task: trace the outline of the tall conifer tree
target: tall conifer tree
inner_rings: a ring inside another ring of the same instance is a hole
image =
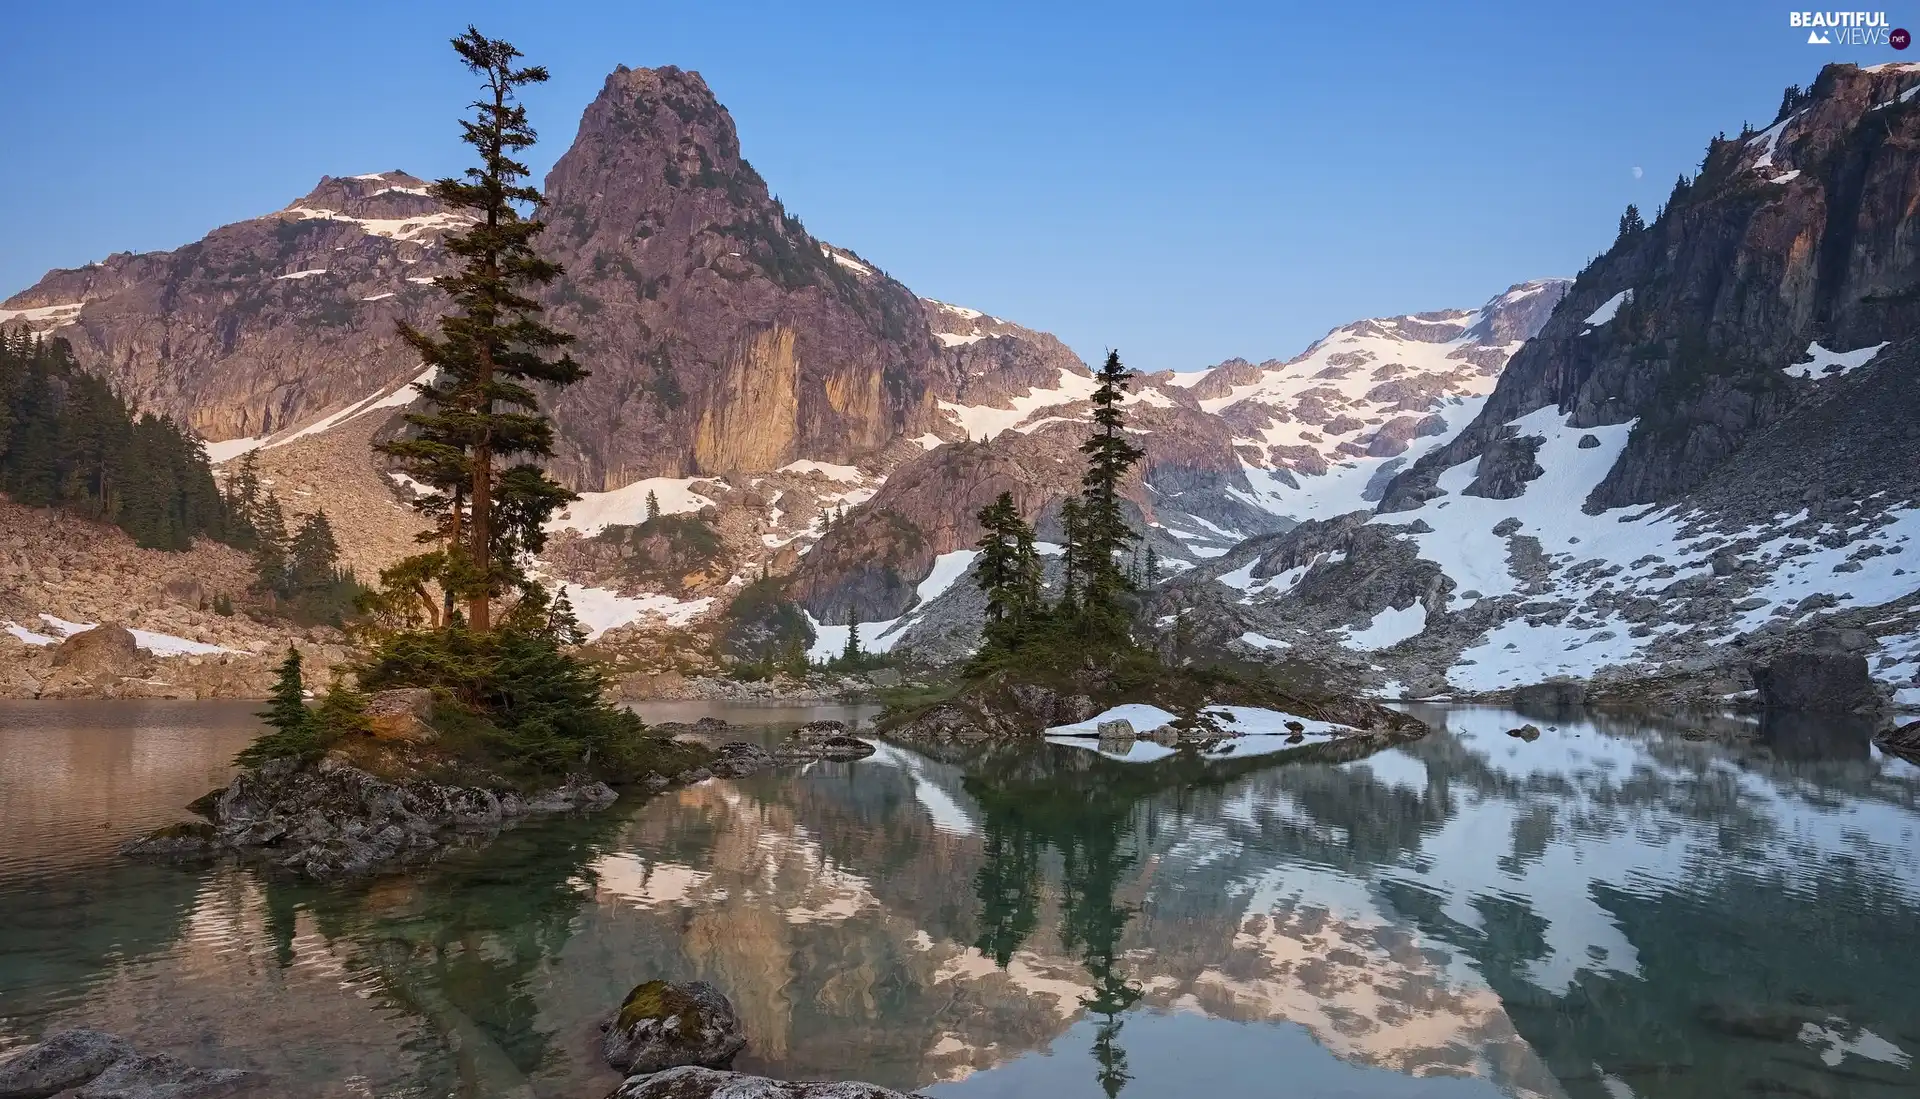
[[[531,243],[545,224],[520,210],[540,203],[540,192],[524,183],[529,168],[515,158],[536,136],[517,97],[519,88],[549,79],[544,66],[516,66],[522,54],[507,42],[487,38],[471,27],[452,44],[467,68],[481,78],[482,91],[462,135],[481,160],[460,179],[441,179],[430,188],[434,198],[476,217],[468,231],[447,237],[445,247],[464,262],[461,272],[434,280],[453,300],[455,311],[441,320],[437,337],[401,323],[401,334],[435,373],[430,381],[418,385],[427,409],[408,415],[412,436],[381,446],[413,476],[435,490],[415,506],[441,520],[449,554],[440,582],[465,600],[469,628],[484,633],[492,626],[491,600],[522,580],[519,555],[538,542],[545,519],[573,496],[532,464],[502,464],[552,455],[552,425],[540,410],[533,385],[568,386],[586,374],[563,350],[573,339],[540,321],[541,306],[525,293],[560,276],[561,267],[536,255]]]

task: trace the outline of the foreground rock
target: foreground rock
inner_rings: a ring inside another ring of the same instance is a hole
[[[1826,712],[1860,712],[1877,708],[1881,700],[1870,678],[1867,660],[1862,655],[1830,648],[1784,652],[1751,670],[1762,704],[1768,709]]]
[[[53,1033],[0,1062],[0,1099],[46,1099],[57,1096],[79,1099],[209,1099],[241,1093],[259,1080],[252,1074],[236,1070],[198,1068],[166,1054],[140,1054],[123,1038],[100,1031],[81,1029]]]
[[[238,776],[226,787],[192,805],[210,823],[170,825],[121,848],[128,856],[179,859],[232,853],[254,857],[307,876],[326,879],[365,874],[390,864],[428,859],[450,847],[483,842],[514,821],[525,816],[604,808],[618,797],[604,782],[575,779],[533,795],[420,780],[386,781],[333,754],[308,767],[291,760],[276,760]]]
[[[747,1044],[741,1022],[731,1003],[712,985],[701,980],[684,985],[655,979],[636,986],[624,1000],[618,1013],[604,1025],[602,1052],[609,1065],[624,1072],[644,1074],[682,1066],[725,1068]]]
[[[697,1067],[682,1067],[647,1075],[630,1077],[608,1099],[911,1099],[909,1095],[869,1083],[849,1081],[827,1082],[822,1081],[806,1082],[785,1081]]]

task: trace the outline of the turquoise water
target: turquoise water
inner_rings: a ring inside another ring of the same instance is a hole
[[[1518,716],[1487,710],[1422,710],[1441,731],[1421,742],[1347,765],[1110,760],[1085,747],[1031,744],[937,757],[887,745],[869,760],[707,783],[590,818],[539,824],[419,874],[339,888],[287,883],[232,866],[192,871],[128,864],[112,848],[220,780],[227,760],[255,731],[247,706],[218,704],[0,703],[0,1050],[60,1025],[95,1024],[194,1059],[265,1071],[285,1096],[600,1096],[617,1081],[594,1057],[595,1024],[634,982],[656,976],[714,980],[739,1006],[752,1044],[739,1067],[792,1077],[863,1078],[948,1099],[1104,1096],[1897,1096],[1920,1092],[1920,769],[1872,750],[1864,729],[1834,724],[1676,726],[1588,719],[1550,722],[1534,744],[1505,737]],[[776,728],[828,712],[754,712]]]

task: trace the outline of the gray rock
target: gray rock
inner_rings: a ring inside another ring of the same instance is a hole
[[[50,1033],[39,1042],[19,1050],[0,1064],[0,1099],[43,1099],[92,1080],[116,1062],[135,1055],[132,1047],[118,1036],[91,1029],[76,1029]]]
[[[1134,737],[1137,733],[1129,720],[1122,718],[1100,721],[1097,726],[1097,735],[1101,738]]]
[[[128,855],[171,859],[229,852],[251,856],[318,879],[364,875],[396,863],[431,857],[449,843],[473,844],[475,835],[491,836],[515,817],[531,813],[550,813],[603,808],[617,797],[605,783],[574,779],[527,799],[478,787],[451,786],[424,780],[389,782],[359,769],[332,755],[308,767],[283,758],[238,775],[227,787],[195,802],[191,808],[208,818],[211,828],[172,824],[121,848]]]
[[[823,736],[815,735],[804,737],[804,730],[795,733],[773,751],[779,762],[827,761],[844,762],[866,758],[875,752],[874,745],[845,733]],[[820,724],[840,724],[836,722]]]
[[[74,1099],[211,1099],[235,1094],[254,1080],[253,1075],[239,1070],[198,1068],[165,1054],[131,1056],[113,1063],[90,1082],[74,1092]]]
[[[848,726],[843,722],[836,720],[819,720],[806,723],[795,730],[790,739],[801,742],[817,741],[847,736],[849,732]]]
[[[1881,702],[1870,679],[1867,661],[1863,655],[1829,651],[1803,651],[1782,652],[1766,663],[1751,670],[1762,704],[1769,709],[1836,712],[1855,712],[1873,708]]]
[[[1515,688],[1512,694],[1514,708],[1522,710],[1544,710],[1559,711],[1576,708],[1584,704],[1586,696],[1586,686],[1581,682],[1569,680],[1553,680],[1546,682]]]
[[[726,778],[743,777],[771,767],[777,762],[774,755],[766,749],[757,745],[743,742],[735,742],[721,746],[708,766],[714,776]]]
[[[609,1066],[628,1073],[654,1073],[681,1066],[725,1068],[746,1045],[742,1025],[731,1003],[710,983],[698,981],[685,984],[656,980],[642,983],[629,992],[618,1012],[604,1026],[602,1052]]]
[[[643,1076],[630,1077],[608,1099],[913,1099],[908,1095],[869,1083],[849,1081],[784,1081],[695,1067],[683,1067]]]
[[[1537,740],[1541,734],[1541,730],[1536,726],[1529,723],[1507,731],[1508,736],[1530,742]]]
[[[1595,435],[1588,433],[1581,436],[1577,443],[1578,449],[1591,449],[1600,447],[1600,442]]]

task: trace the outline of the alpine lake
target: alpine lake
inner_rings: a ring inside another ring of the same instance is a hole
[[[138,864],[115,854],[123,840],[185,815],[182,805],[227,779],[233,754],[259,731],[250,703],[0,703],[0,1054],[63,1026],[92,1025],[195,1062],[267,1073],[274,1096],[602,1097],[619,1079],[597,1056],[597,1027],[634,983],[656,977],[713,981],[739,1008],[751,1043],[735,1068],[785,1078],[861,1079],[939,1097],[1541,1097],[1916,1096],[1920,1084],[1920,768],[1872,748],[1867,729],[1839,721],[1660,721],[1579,714],[1549,721],[1491,709],[1412,707],[1435,731],[1423,740],[1342,765],[1190,756],[1126,762],[1082,743],[1036,741],[930,754],[889,743],[860,763],[808,765],[622,800],[606,813],[525,824],[487,846],[405,874],[330,887],[279,879],[230,863],[192,869]],[[726,718],[776,733],[815,718],[870,719],[871,709],[640,705],[650,719]],[[1525,720],[1542,726],[1537,742],[1506,735]]]

